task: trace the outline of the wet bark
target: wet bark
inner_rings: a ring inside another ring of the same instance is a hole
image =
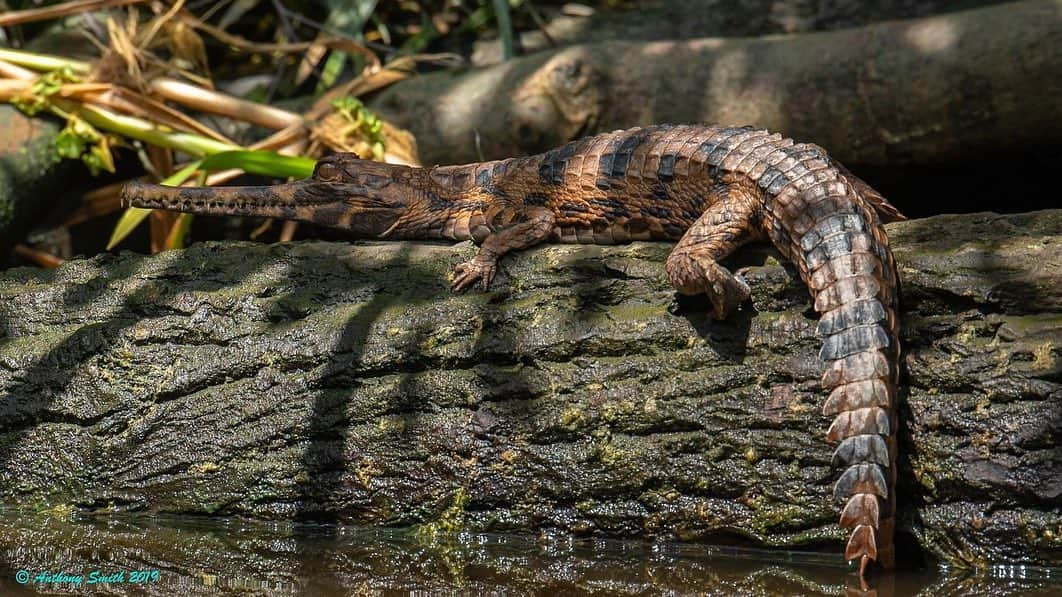
[[[1062,78],[1052,75],[1062,71],[1062,4],[1057,0],[1029,0],[949,14],[830,32],[753,38],[718,38],[656,42],[620,41],[589,43],[532,55],[492,67],[433,73],[396,84],[382,92],[370,103],[382,116],[416,134],[424,163],[461,163],[543,151],[588,133],[655,123],[713,122],[762,126],[826,147],[835,158],[853,167],[962,162],[1058,146],[1062,140]]]
[[[777,548],[822,549],[838,560],[843,537],[831,499],[830,445],[825,442],[817,340],[804,286],[765,250],[744,250],[734,266],[748,265],[754,301],[725,323],[706,319],[707,303],[676,298],[661,268],[669,245],[641,243],[616,247],[546,246],[506,258],[493,291],[455,296],[448,292],[449,269],[474,251],[470,245],[299,243],[206,243],[152,257],[126,253],[70,262],[57,270],[11,269],[0,276],[0,505],[325,521],[416,527],[422,537],[444,537],[458,531],[530,532],[550,536],[659,538]],[[901,539],[940,559],[976,566],[1006,561],[1062,566],[1062,454],[1062,210],[1025,214],[944,216],[889,225],[903,280],[904,387],[899,478]]]

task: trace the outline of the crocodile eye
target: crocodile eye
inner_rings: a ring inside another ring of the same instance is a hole
[[[318,165],[315,175],[316,178],[323,181],[336,181],[340,179],[341,175],[340,169],[334,164],[330,162],[325,162]]]

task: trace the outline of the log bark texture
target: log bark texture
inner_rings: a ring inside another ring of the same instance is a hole
[[[956,13],[824,33],[748,38],[716,38],[680,41],[591,43],[536,54],[487,68],[439,72],[404,81],[381,92],[369,105],[382,116],[416,134],[424,163],[461,163],[543,151],[586,134],[645,124],[694,122],[754,124],[827,147],[835,158],[848,165],[901,167],[905,164],[966,161],[1057,146],[1062,140],[1062,78],[1054,75],[1062,71],[1062,0],[1028,0]]]
[[[1010,2],[1015,0],[879,0],[871,3],[860,0],[833,0],[826,2],[803,0],[743,0],[739,2],[724,2],[717,0],[655,0],[649,3],[617,9],[600,9],[587,16],[565,15],[561,7],[537,6],[544,16],[554,9],[562,13],[548,18],[544,26],[517,33],[514,42],[519,54],[524,54],[564,46],[621,39],[631,41],[683,40],[707,37],[749,37],[766,35],[804,33],[862,26],[886,20],[914,18]],[[503,60],[500,40],[476,39],[470,60],[477,65],[495,64]]]
[[[474,252],[470,245],[301,243],[208,243],[151,257],[127,253],[68,263],[57,270],[15,269],[0,275],[0,505],[283,519],[334,520],[371,525],[416,526],[421,537],[446,536],[458,530],[538,533],[543,535],[660,538],[778,548],[825,549],[840,561],[841,532],[830,496],[832,478],[814,326],[805,287],[765,250],[745,250],[735,266],[748,265],[754,301],[725,323],[706,320],[707,303],[677,298],[661,268],[669,245],[545,246],[506,258],[493,292],[450,295],[449,268]],[[1062,210],[1024,214],[943,216],[889,225],[903,284],[904,383],[899,479],[901,538],[933,557],[970,566],[1007,562],[1062,566]]]

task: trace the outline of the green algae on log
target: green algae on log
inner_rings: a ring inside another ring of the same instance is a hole
[[[744,249],[733,267],[746,266],[754,300],[725,323],[706,319],[706,302],[676,297],[661,267],[670,245],[545,246],[506,258],[492,292],[451,295],[449,268],[472,254],[471,245],[300,242],[287,244],[208,243],[151,257],[127,253],[71,262],[56,270],[13,269],[0,278],[0,505],[345,522],[418,528],[430,538],[463,530],[666,539],[838,552],[843,538],[829,494],[833,477],[821,406],[819,345],[804,286],[765,249]],[[904,364],[900,471],[901,538],[950,563],[978,566],[1006,562],[1062,566],[1062,385],[1062,210],[1026,214],[942,216],[888,226],[902,277]]]

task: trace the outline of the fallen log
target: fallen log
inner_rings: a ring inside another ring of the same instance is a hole
[[[1001,3],[997,0],[965,0],[960,4],[938,0],[920,0],[916,2],[889,0],[870,3],[851,0],[818,3],[753,0],[706,5],[703,0],[659,0],[642,6],[596,10],[592,14],[566,15],[564,9],[546,20],[541,27],[516,33],[514,43],[520,55],[557,47],[612,40],[645,41],[691,39],[707,37],[750,37],[766,35],[803,33],[861,26],[886,20],[915,18]],[[502,45],[499,39],[478,39],[472,44],[471,61],[478,66],[502,62]],[[546,15],[552,7],[544,6],[540,10]]]
[[[407,80],[387,88],[370,102],[370,107],[417,137],[423,163],[458,163],[536,153],[590,133],[647,124],[696,122],[752,124],[827,147],[833,156],[849,166],[887,166],[894,169],[909,164],[948,163],[998,157],[1009,152],[1030,153],[1062,144],[1062,78],[1051,75],[1062,71],[1062,1],[1028,0],[913,20],[888,22],[834,32],[751,38],[717,38],[663,42],[599,42],[543,52],[487,68],[444,71]]]
[[[57,270],[13,269],[0,277],[0,506],[335,521],[384,526],[416,526],[421,537],[447,536],[458,531],[532,532],[545,536],[660,538],[774,548],[821,549],[838,559],[843,538],[830,496],[832,480],[815,332],[805,287],[765,249],[742,251],[754,300],[725,323],[708,320],[706,302],[677,298],[661,267],[669,245],[545,246],[506,259],[492,292],[454,296],[447,290],[450,267],[473,254],[468,244],[298,242],[289,244],[205,243],[151,257],[126,253],[70,262]],[[1004,562],[1062,566],[1062,385],[1062,210],[1002,216],[986,213],[928,218],[889,225],[902,277],[904,380],[899,478],[901,540],[921,548],[902,550],[974,567]]]

